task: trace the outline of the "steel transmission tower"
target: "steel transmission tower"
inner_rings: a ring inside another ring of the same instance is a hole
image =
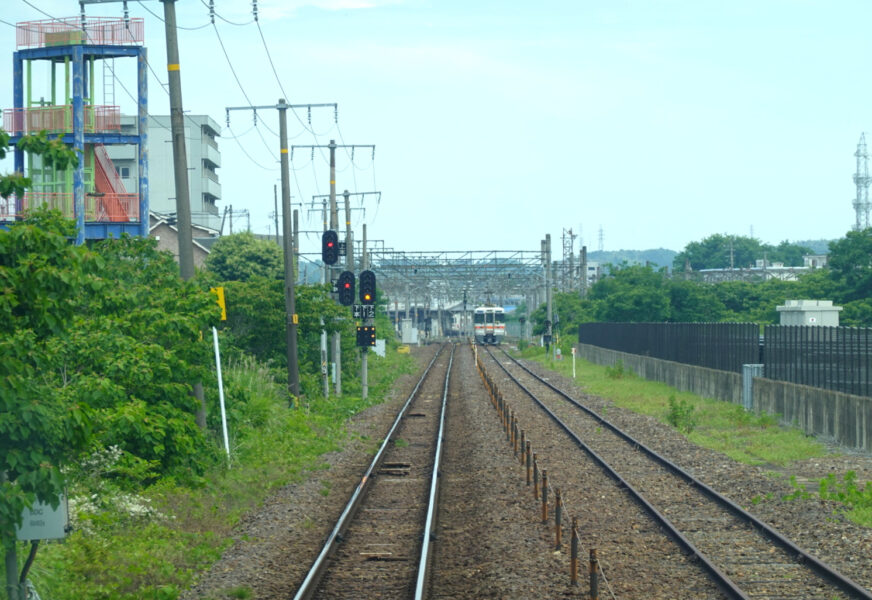
[[[566,292],[571,291],[575,288],[574,249],[574,241],[577,236],[571,229],[563,229],[562,241],[563,245],[563,260],[561,272],[562,276],[562,290]]]
[[[856,197],[853,204],[855,210],[856,218],[854,229],[858,231],[870,227],[870,204],[869,200],[868,189],[872,180],[869,175],[868,162],[868,156],[865,138],[865,133],[862,133],[855,153],[856,161],[856,172],[852,178],[856,186]]]

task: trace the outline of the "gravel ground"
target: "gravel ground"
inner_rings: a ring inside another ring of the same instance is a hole
[[[435,551],[431,598],[547,598],[582,597],[587,585],[587,547],[597,547],[617,598],[717,598],[721,597],[669,540],[646,520],[639,509],[608,487],[591,486],[594,471],[576,467],[579,484],[561,481],[573,510],[587,515],[594,501],[583,494],[608,495],[609,501],[595,509],[603,514],[588,517],[582,537],[581,587],[568,585],[567,539],[562,552],[554,549],[553,528],[540,523],[538,508],[524,480],[524,472],[508,447],[496,414],[487,400],[467,349],[451,389],[462,401],[450,405],[441,497],[439,534]],[[184,600],[234,598],[240,589],[249,589],[255,599],[291,598],[374,451],[374,442],[382,437],[419,376],[400,379],[390,400],[355,417],[348,427],[353,434],[344,450],[326,456],[330,469],[312,473],[308,481],[283,487],[240,523],[234,544],[197,585],[183,595]],[[633,414],[575,388],[574,396],[598,410],[607,407],[608,418],[722,492],[863,585],[872,588],[872,530],[858,527],[840,515],[838,504],[816,500],[784,501],[779,499],[791,491],[788,474],[804,481],[855,470],[860,481],[872,480],[872,456],[845,452],[776,469],[741,465],[720,454],[694,446],[681,435],[651,418]],[[413,349],[421,365],[430,361],[436,346]],[[554,473],[569,473],[556,454],[547,458]],[[570,381],[550,373],[550,380],[567,391],[574,388]],[[539,440],[535,445],[546,453],[546,442]],[[601,586],[601,598],[610,598],[608,590]]]

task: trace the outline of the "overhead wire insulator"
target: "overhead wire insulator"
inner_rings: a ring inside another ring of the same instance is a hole
[[[310,104],[307,108],[307,117],[308,123],[310,126],[312,122],[311,118],[312,110],[312,108]]]
[[[215,14],[214,7],[214,0],[210,0],[209,5],[210,21],[214,26],[214,18]]]
[[[253,16],[255,22],[259,21],[258,20],[257,0],[252,0],[252,4]]]

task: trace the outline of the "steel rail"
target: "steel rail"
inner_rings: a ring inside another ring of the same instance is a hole
[[[580,448],[594,459],[606,473],[614,479],[622,486],[665,528],[667,532],[677,543],[698,560],[710,574],[716,583],[729,597],[741,600],[751,600],[748,596],[724,573],[715,565],[661,513],[638,491],[589,446],[564,422],[512,374],[508,370],[502,363],[496,359],[491,351],[487,349],[488,354],[491,358],[519,388],[523,390]]]
[[[427,514],[423,533],[422,544],[415,590],[414,600],[424,600],[424,589],[429,573],[429,556],[430,546],[434,533],[438,491],[441,477],[439,472],[443,447],[446,410],[451,372],[456,345],[453,344],[445,377],[444,388],[440,411],[439,427],[437,434],[437,445],[435,450]]]
[[[835,584],[844,591],[864,600],[872,600],[872,593],[826,563],[799,547],[782,534],[703,482],[697,479],[678,465],[649,448],[564,392],[532,371],[502,349],[503,354],[538,381],[590,416],[660,464],[676,474],[730,511],[736,516],[750,523],[783,549],[797,556],[797,562],[809,564],[819,575]],[[552,412],[522,384],[489,352],[494,360],[514,382],[526,392],[540,406],[587,452],[601,464],[636,497],[648,507],[647,501],[615,472],[583,442]],[[678,539],[686,540],[674,525],[651,506],[649,510],[653,511],[662,522]],[[687,540],[688,548],[708,567],[709,561]]]
[[[294,596],[294,600],[310,600],[314,595],[325,570],[329,558],[357,510],[362,499],[371,482],[371,475],[380,465],[394,433],[404,417],[407,410],[430,371],[444,349],[444,344],[432,359],[397,415],[381,446],[358,484],[328,537],[321,551],[308,571],[307,575]]]

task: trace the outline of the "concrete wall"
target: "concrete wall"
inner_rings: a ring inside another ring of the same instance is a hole
[[[778,416],[783,424],[796,427],[808,434],[822,436],[846,447],[864,451],[872,451],[872,398],[851,395],[819,388],[760,378],[753,378],[753,411]],[[663,382],[681,391],[687,391],[708,398],[742,404],[742,374],[704,368],[580,344],[577,351],[579,356],[595,364],[611,366],[621,359],[625,368],[646,379]]]
[[[753,388],[753,407],[755,411],[780,416],[780,420],[785,424],[794,426],[809,434],[817,435],[834,440],[839,444],[857,450],[868,451],[872,450],[872,398],[851,395],[829,390],[802,385],[754,377]]]
[[[695,366],[638,355],[625,353],[584,344],[579,344],[577,352],[580,357],[599,365],[614,365],[619,359],[625,368],[646,379],[663,382],[681,391],[688,391],[704,397],[742,404],[742,382],[741,374]]]

